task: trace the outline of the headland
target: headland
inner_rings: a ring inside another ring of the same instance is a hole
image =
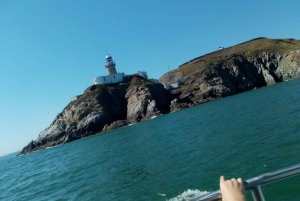
[[[75,96],[72,100],[55,118],[48,128],[41,132],[36,140],[30,142],[18,155],[25,154],[48,147],[66,143],[88,136],[101,133],[137,122],[145,120],[155,116],[172,112],[192,107],[199,104],[262,87],[289,80],[299,78],[300,74],[300,41],[293,39],[279,39],[257,38],[252,40],[230,47],[220,49],[210,53],[191,60],[181,65],[176,69],[166,73],[159,79],[159,83],[156,83],[142,76],[134,75],[123,77],[120,82],[113,83],[95,84],[87,88],[82,95]],[[110,74],[115,69],[108,69]],[[100,82],[106,81],[99,78]]]

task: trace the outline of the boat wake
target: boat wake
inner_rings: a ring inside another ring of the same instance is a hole
[[[187,189],[189,190],[184,191],[182,194],[168,200],[166,201],[187,201],[195,198],[206,194],[210,192],[206,191],[201,191],[196,189],[194,190]]]

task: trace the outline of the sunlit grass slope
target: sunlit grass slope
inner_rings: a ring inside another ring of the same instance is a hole
[[[275,39],[261,38],[257,38],[237,45],[213,52],[207,54],[193,59],[181,65],[176,69],[170,72],[182,72],[182,76],[185,76],[189,74],[210,64],[220,61],[225,60],[232,55],[239,54],[243,53],[246,58],[253,56],[256,56],[262,52],[274,53],[274,54],[278,53],[285,54],[290,52],[296,50],[300,49],[300,41],[293,39]]]

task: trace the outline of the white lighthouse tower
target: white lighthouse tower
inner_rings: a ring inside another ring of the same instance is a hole
[[[117,72],[115,67],[116,65],[111,56],[109,54],[105,57],[106,61],[105,67],[107,70],[107,75],[112,75],[117,74]]]
[[[94,84],[106,84],[122,82],[125,76],[125,74],[123,73],[117,73],[115,66],[117,66],[116,65],[111,56],[109,54],[105,56],[106,62],[105,67],[107,70],[107,76],[100,76],[93,79]]]

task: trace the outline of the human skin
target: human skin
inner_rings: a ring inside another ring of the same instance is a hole
[[[245,191],[243,181],[241,178],[236,179],[232,178],[231,180],[225,180],[225,178],[226,177],[222,176],[220,178],[220,186],[222,197],[222,201],[246,201],[246,198],[244,194]]]

